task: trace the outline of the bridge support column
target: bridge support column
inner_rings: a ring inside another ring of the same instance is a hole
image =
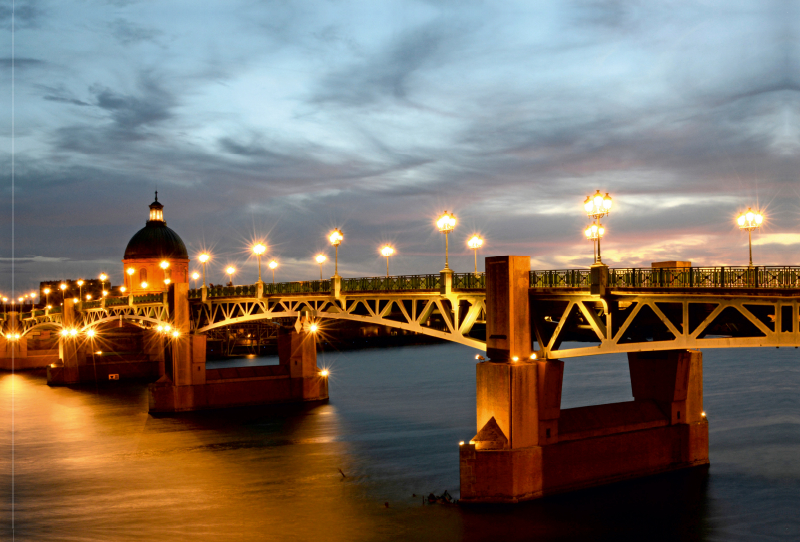
[[[490,359],[477,365],[477,434],[460,448],[461,502],[514,502],[708,463],[708,442],[707,423],[702,413],[702,357],[700,352],[678,351],[630,355],[629,363],[634,401],[569,409],[560,409],[564,363],[558,360],[530,360],[531,344],[528,299],[528,259],[517,257],[487,258],[487,353]]]
[[[279,366],[249,367],[209,370],[205,368],[206,339],[204,335],[188,334],[189,321],[188,284],[175,284],[170,293],[173,325],[182,332],[180,336],[172,339],[173,364],[172,379],[167,374],[149,387],[149,403],[151,412],[171,412],[226,408],[253,405],[328,400],[327,377],[320,374],[316,364],[316,334],[306,331],[282,330],[278,338]]]
[[[85,352],[81,349],[78,338],[68,335],[60,334],[58,339],[59,361],[47,368],[47,384],[53,386],[75,384],[80,382],[79,366],[85,363]],[[75,304],[72,298],[65,298],[62,307],[62,329],[66,330],[79,328],[79,323],[76,317]]]
[[[19,313],[15,311],[8,313],[7,327],[5,328],[6,337],[0,337],[0,370],[17,370],[21,368],[27,368],[27,338],[22,336],[16,339],[16,335],[22,333],[22,327],[19,321]]]

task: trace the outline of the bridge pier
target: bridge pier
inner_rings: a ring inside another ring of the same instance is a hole
[[[170,309],[174,327],[181,331],[180,337],[172,340],[171,375],[169,370],[159,380],[149,386],[149,411],[155,413],[165,413],[280,403],[297,403],[309,401],[322,401],[328,399],[328,377],[321,375],[317,366],[316,351],[316,334],[301,327],[300,331],[281,329],[278,339],[279,366],[249,367],[205,370],[206,336],[188,333],[190,322],[189,316],[188,285],[178,283],[170,286]]]
[[[531,348],[528,300],[528,257],[487,258],[487,353],[491,359],[477,364],[477,434],[460,448],[461,501],[467,503],[494,502],[515,502],[708,463],[708,426],[702,410],[702,354],[698,351],[673,351],[629,354],[633,401],[568,409],[560,409],[564,363],[559,360],[534,360],[529,354]]]

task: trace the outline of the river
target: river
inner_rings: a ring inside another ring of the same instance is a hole
[[[23,541],[230,541],[559,540],[800,540],[800,406],[800,351],[793,349],[704,350],[704,403],[710,426],[710,468],[668,474],[511,506],[422,505],[422,495],[446,491],[458,498],[458,443],[475,435],[475,351],[457,344],[320,353],[319,364],[330,368],[330,402],[319,406],[240,409],[160,417],[147,414],[146,384],[128,383],[76,389],[48,387],[41,373],[0,374],[2,429],[0,433],[0,540],[13,540]],[[632,399],[625,355],[566,360],[562,406],[566,408]],[[277,363],[273,357],[209,362],[209,367]]]

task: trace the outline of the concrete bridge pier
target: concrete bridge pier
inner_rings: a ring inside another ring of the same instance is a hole
[[[26,363],[28,354],[27,347],[27,337],[22,337],[16,338],[17,333],[21,335],[21,328],[18,311],[7,312],[7,319],[5,323],[4,336],[0,336],[0,370],[8,370],[26,368]]]
[[[487,353],[490,359],[477,365],[477,434],[460,448],[461,501],[466,503],[495,502],[514,502],[708,463],[708,427],[702,408],[702,354],[698,351],[673,351],[629,354],[633,401],[568,409],[560,409],[564,362],[557,360],[531,360],[531,333],[528,298],[529,258],[509,256],[487,259]]]
[[[47,367],[47,384],[53,386],[76,384],[80,382],[80,373],[79,366],[85,364],[86,353],[77,338],[59,333],[58,342],[58,361]],[[75,304],[72,298],[65,298],[62,307],[62,325],[65,330],[79,327],[77,321]]]
[[[249,367],[205,370],[206,336],[189,333],[190,322],[189,317],[188,283],[178,283],[170,286],[170,311],[174,327],[180,331],[180,335],[172,340],[171,374],[168,370],[159,380],[149,386],[149,410],[154,413],[163,413],[225,408],[278,403],[297,403],[309,401],[322,401],[328,399],[328,379],[317,367],[315,333],[307,329],[307,316],[301,320],[300,331],[282,328],[278,338],[279,366]]]

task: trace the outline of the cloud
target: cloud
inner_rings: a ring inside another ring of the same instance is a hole
[[[144,27],[125,19],[120,19],[115,20],[109,24],[112,34],[122,45],[129,45],[144,42],[151,42],[160,45],[159,39],[164,33],[157,29]]]

